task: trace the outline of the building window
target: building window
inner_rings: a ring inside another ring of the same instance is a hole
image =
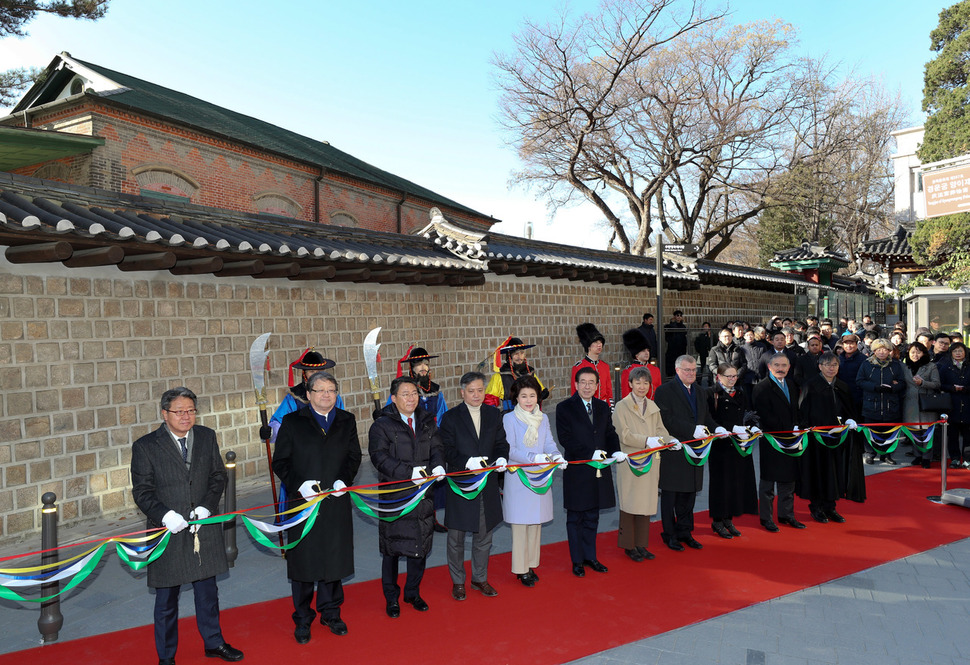
[[[282,194],[274,192],[262,192],[253,196],[254,204],[256,211],[261,214],[267,214],[280,216],[297,219],[301,218],[302,207],[293,199]]]
[[[152,165],[145,165],[132,169],[132,173],[135,177],[142,195],[149,196],[159,196],[163,198],[172,198],[180,200],[190,200],[200,188],[199,184],[186,174],[171,167],[156,164]]]
[[[337,211],[330,214],[330,224],[345,227],[355,228],[359,226],[357,219],[351,214],[345,211]]]
[[[32,176],[36,178],[61,182],[66,183],[70,183],[70,169],[66,164],[59,162],[51,162],[43,165],[33,172]]]

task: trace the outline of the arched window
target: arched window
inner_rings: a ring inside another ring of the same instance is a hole
[[[292,198],[276,192],[264,192],[253,195],[254,204],[255,208],[258,213],[276,215],[297,219],[301,218],[302,207]]]
[[[171,167],[164,165],[153,164],[145,165],[132,169],[132,173],[135,177],[140,189],[140,193],[145,196],[156,196],[164,198],[174,198],[184,200],[191,200],[192,196],[199,190],[200,186],[196,181],[186,174]]]
[[[67,183],[71,183],[69,166],[61,162],[50,162],[41,166],[33,172],[32,177]]]
[[[330,214],[330,224],[338,226],[354,228],[359,227],[359,223],[353,215],[345,211],[336,211]]]

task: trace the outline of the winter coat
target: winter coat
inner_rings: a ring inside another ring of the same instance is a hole
[[[860,350],[850,356],[843,353],[840,357],[840,367],[837,377],[847,385],[853,400],[853,413],[857,416],[861,413],[861,409],[863,401],[863,394],[861,389],[856,382],[858,376],[859,368],[866,360],[866,355]]]
[[[880,423],[899,422],[902,416],[902,406],[903,396],[906,390],[906,383],[902,363],[897,360],[889,360],[883,367],[877,362],[874,355],[861,364],[856,381],[863,394],[861,414],[863,422]]]
[[[440,430],[447,472],[465,471],[469,457],[484,457],[489,465],[499,458],[508,458],[509,447],[505,434],[501,410],[483,403],[480,408],[480,432],[476,433],[475,427],[467,405],[463,401],[447,411],[441,419]],[[475,499],[467,499],[450,490],[446,495],[445,527],[459,531],[478,533],[480,526],[480,511],[484,503],[485,528],[489,532],[502,521],[502,510],[497,473],[493,472],[488,475],[481,493]]]
[[[298,490],[305,481],[316,480],[322,489],[331,488],[338,479],[349,486],[353,484],[362,458],[355,416],[336,407],[329,429],[325,434],[308,406],[284,416],[278,435],[273,460],[273,470],[287,489],[289,509],[305,503]],[[338,497],[328,496],[321,501],[316,519],[308,534],[294,547],[286,552],[288,579],[301,582],[334,581],[353,575],[354,569],[352,503],[348,493]],[[287,531],[288,540],[294,540],[303,534],[304,525],[300,524]]]
[[[697,412],[695,416],[683,384],[676,375],[672,380],[662,385],[656,392],[654,401],[660,410],[663,424],[670,435],[681,441],[694,440],[694,431],[697,425],[705,425],[712,433],[718,425],[709,412],[706,391],[695,382],[691,387],[696,399]],[[659,489],[680,492],[697,492],[703,488],[703,466],[695,466],[689,463],[684,450],[675,451],[668,449],[660,453],[662,462],[659,483]]]
[[[740,347],[733,342],[729,345],[725,346],[722,342],[718,341],[711,349],[706,358],[706,364],[709,376],[713,377],[716,375],[718,365],[725,363],[729,364],[738,370],[739,377],[739,381],[746,372],[748,367],[747,362],[746,355]]]
[[[791,432],[798,423],[798,412],[799,388],[793,381],[786,379],[790,399],[786,399],[784,393],[772,378],[767,378],[755,386],[752,392],[752,403],[759,416],[761,429],[766,432]],[[798,458],[776,451],[764,436],[759,441],[759,451],[760,479],[775,482],[794,482],[798,474]]]
[[[949,356],[947,356],[937,364],[943,391],[950,393],[953,405],[948,414],[951,423],[970,423],[970,362],[966,358],[959,368],[955,366]],[[963,386],[963,391],[956,391],[954,386]]]
[[[553,520],[553,496],[551,490],[539,495],[526,486],[516,473],[506,472],[503,496],[503,511],[504,521],[510,524],[539,524]],[[503,423],[507,440],[509,444],[509,464],[533,463],[537,454],[557,455],[559,451],[551,433],[551,426],[548,418],[544,413],[538,430],[538,440],[533,447],[526,447],[523,440],[528,426],[518,419],[513,411],[503,415]],[[540,467],[528,467],[532,471],[536,471]]]
[[[753,459],[750,455],[745,457],[738,453],[731,438],[713,439],[707,465],[709,473],[709,512],[712,520],[717,521],[734,518],[744,514],[758,514],[758,500]],[[757,425],[757,417],[751,408],[749,394],[745,388],[736,386],[733,397],[718,384],[709,393],[709,410],[716,421],[723,427],[729,430],[738,425]]]
[[[188,519],[192,510],[199,506],[207,508],[211,514],[219,514],[219,502],[227,481],[227,473],[220,455],[215,432],[209,428],[197,425],[189,432],[192,439],[190,464],[186,465],[176,444],[166,425],[136,440],[132,446],[131,467],[132,491],[135,503],[147,518],[146,529],[162,528],[162,519],[170,509]],[[195,536],[187,529],[172,535],[163,554],[147,566],[147,583],[152,588],[173,587],[219,575],[229,570],[223,538],[223,524],[201,526],[198,532],[200,553],[194,553]]]
[[[603,450],[609,455],[619,450],[619,442],[609,407],[604,401],[592,398],[592,423],[578,393],[574,392],[572,396],[557,405],[555,414],[557,435],[566,461],[590,460],[595,450]],[[597,469],[587,464],[571,464],[563,473],[563,499],[565,509],[577,511],[611,508],[615,506],[615,497],[612,478],[612,466],[602,469],[597,478]]]
[[[747,371],[743,375],[739,374],[738,382],[747,385],[757,382],[758,378],[758,372],[761,362],[762,357],[766,352],[764,345],[756,341],[750,344],[746,343],[741,344],[740,348],[745,355]]]
[[[418,406],[414,413],[414,433],[402,418],[396,406],[392,404],[384,407],[380,417],[370,426],[368,451],[371,461],[378,473],[378,482],[402,481],[400,493],[381,495],[385,501],[398,499],[403,502],[418,489],[410,480],[415,467],[424,466],[429,474],[436,466],[444,466],[443,444],[437,428],[435,415]],[[434,509],[433,492],[429,489],[413,511],[393,521],[379,520],[379,547],[381,554],[389,556],[426,557],[431,551],[434,528]],[[393,503],[384,507],[396,507]]]
[[[908,369],[907,364],[903,365],[906,370],[907,388],[905,395],[903,416],[904,422],[932,422],[938,419],[938,413],[920,411],[919,404],[920,395],[929,395],[939,392],[941,388],[941,381],[940,374],[937,364],[932,362],[927,362],[917,369],[916,375],[922,379],[922,384],[918,387],[913,380],[914,376]]]
[[[652,400],[646,398],[646,413],[640,412],[631,393],[618,403],[613,416],[619,438],[621,451],[628,454],[643,451],[647,437],[666,437],[670,436],[663,424],[660,410]],[[657,454],[653,456],[650,470],[642,476],[636,476],[627,463],[616,464],[619,505],[620,510],[629,514],[653,516],[656,512],[657,508],[661,455]]]

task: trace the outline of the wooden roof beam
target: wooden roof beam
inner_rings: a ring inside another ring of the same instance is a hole
[[[222,269],[224,264],[223,258],[214,256],[208,257],[188,259],[179,259],[174,266],[168,270],[173,274],[178,275],[192,275],[199,274],[214,273]]]
[[[264,264],[262,260],[256,259],[243,261],[224,263],[223,268],[213,274],[219,277],[228,277],[237,276],[256,275],[264,271]]]
[[[63,262],[65,266],[74,268],[83,267],[92,267],[118,264],[124,259],[125,253],[121,246],[115,245],[100,247],[78,250],[74,250],[71,256]]]
[[[54,241],[41,243],[7,247],[5,254],[6,259],[12,263],[16,264],[43,263],[63,261],[71,257],[73,253],[73,249],[70,243],[65,241]]]
[[[336,272],[336,268],[331,265],[326,266],[304,266],[298,274],[288,277],[291,280],[328,280],[333,278]]]
[[[171,252],[156,252],[154,253],[137,254],[127,255],[118,265],[119,269],[126,272],[157,270],[166,270],[171,268],[177,264],[177,256]]]
[[[253,275],[256,279],[291,277],[300,273],[300,265],[295,262],[285,262],[281,263],[276,263],[265,265],[263,271]]]

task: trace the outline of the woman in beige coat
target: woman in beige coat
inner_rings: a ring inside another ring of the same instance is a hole
[[[617,473],[619,504],[619,521],[618,544],[632,560],[639,562],[645,559],[653,559],[654,555],[647,550],[650,520],[657,510],[660,455],[654,455],[650,471],[642,476],[636,476],[628,464],[617,465]],[[620,440],[621,451],[630,454],[661,445],[657,437],[670,437],[661,420],[659,408],[646,396],[651,386],[650,372],[645,367],[636,367],[629,374],[631,392],[616,405],[614,416],[614,421]]]

